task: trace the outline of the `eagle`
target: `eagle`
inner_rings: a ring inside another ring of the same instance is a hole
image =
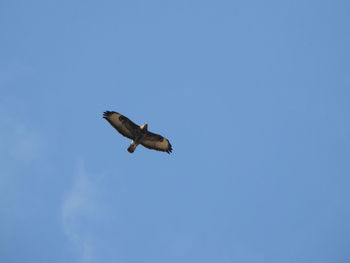
[[[172,152],[172,146],[169,141],[169,140],[160,135],[153,133],[148,131],[148,124],[146,123],[140,126],[137,125],[129,119],[121,114],[113,111],[105,111],[103,114],[103,118],[107,120],[119,133],[128,138],[132,140],[130,145],[127,150],[129,153],[133,153],[138,145],[140,144],[145,147],[149,149],[166,152],[169,154]]]

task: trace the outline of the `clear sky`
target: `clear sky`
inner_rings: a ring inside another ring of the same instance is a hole
[[[226,1],[186,0],[168,1],[56,0],[1,0],[0,8],[0,263],[98,263],[103,262],[200,263],[350,263],[350,121],[350,1],[271,0]],[[150,130],[167,137],[175,150],[171,155],[138,147],[133,155],[126,151],[130,141],[117,133],[101,116],[106,109],[120,112],[139,124],[148,123]]]

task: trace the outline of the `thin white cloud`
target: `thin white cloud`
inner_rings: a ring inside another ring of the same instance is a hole
[[[95,262],[94,257],[94,234],[89,227],[89,223],[93,222],[100,218],[103,214],[103,207],[99,201],[99,193],[97,185],[88,174],[85,169],[83,162],[79,162],[76,174],[75,173],[73,185],[71,190],[64,199],[62,205],[62,214],[61,212],[62,219],[63,231],[80,255],[82,263],[88,263]]]
[[[8,116],[5,117],[4,114],[0,114],[0,135],[1,155],[5,155],[4,157],[10,158],[16,161],[23,162],[30,162],[38,159],[44,156],[45,141],[43,136],[36,130],[32,127],[29,127],[17,120]]]
[[[36,72],[35,68],[33,67],[29,64],[20,59],[16,58],[13,58],[6,66],[0,67],[0,85],[5,86],[21,78],[34,75]]]
[[[20,173],[16,172],[17,167],[20,167],[24,164],[29,164],[35,161],[41,160],[45,158],[46,144],[45,136],[38,130],[36,128],[25,125],[18,120],[9,115],[2,114],[0,109],[0,184],[4,187],[9,181],[13,180],[13,176],[25,175],[25,171],[23,169]]]
[[[16,125],[18,126],[14,128],[11,142],[10,143],[11,147],[9,153],[17,160],[25,162],[35,160],[43,156],[44,146],[44,142],[42,138],[44,138],[37,133],[32,131],[21,125]]]

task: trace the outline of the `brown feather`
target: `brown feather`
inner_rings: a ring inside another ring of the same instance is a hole
[[[168,140],[160,135],[150,132],[147,131],[142,137],[140,141],[140,144],[147,148],[151,149],[165,152],[169,153],[172,152],[172,146]]]
[[[116,112],[111,111],[107,111],[103,113],[103,118],[105,118],[119,133],[128,138],[134,140],[140,132],[140,130],[139,126],[126,117]]]

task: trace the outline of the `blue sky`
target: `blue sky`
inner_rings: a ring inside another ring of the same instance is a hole
[[[16,1],[2,0],[0,7],[0,262],[48,262],[121,262],[126,263],[153,262],[292,263],[296,262],[345,263],[350,262],[350,191],[350,125],[349,121],[350,107],[350,5],[348,1],[180,1],[67,1]],[[170,155],[139,147],[132,155],[126,151],[130,141],[116,133],[102,117],[104,110],[114,110],[126,115],[138,124],[148,123],[151,131],[162,134],[171,141],[175,152]]]

